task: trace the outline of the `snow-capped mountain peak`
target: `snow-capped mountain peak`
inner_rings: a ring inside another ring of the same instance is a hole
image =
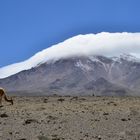
[[[140,33],[109,33],[104,32],[96,34],[79,35],[66,40],[65,41],[58,44],[52,46],[44,50],[39,52],[32,57],[25,61],[7,66],[0,68],[0,78],[4,78],[15,74],[21,71],[30,69],[39,65],[45,62],[49,63],[51,61],[60,60],[58,59],[63,58],[75,56],[85,56],[98,55],[102,55],[108,57],[118,56],[123,53],[130,54],[134,54],[134,56],[140,57]]]

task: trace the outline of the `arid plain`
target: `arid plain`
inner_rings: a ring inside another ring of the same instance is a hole
[[[14,105],[9,105],[9,103],[3,101],[4,106],[0,108],[0,140],[140,140],[140,97],[59,97],[17,97],[17,96],[12,99],[14,99]]]

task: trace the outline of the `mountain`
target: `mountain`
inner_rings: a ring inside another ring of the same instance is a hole
[[[81,56],[65,58],[54,61],[48,63],[46,62],[30,69],[22,71],[16,74],[0,80],[0,86],[6,88],[10,92],[20,95],[51,95],[55,94],[62,95],[96,95],[94,96],[103,95],[101,96],[108,95],[114,96],[135,95],[140,95],[139,91],[140,89],[140,60],[130,55],[123,54],[119,57],[115,57],[95,56]]]
[[[0,68],[0,79],[5,78],[15,74],[24,70],[28,70],[30,69],[46,62],[49,63],[49,61],[55,61],[63,58],[67,58],[77,56],[83,56],[98,55],[102,56],[111,57],[117,56],[118,57],[122,54],[129,54],[136,57],[140,58],[140,33],[125,33],[127,32],[121,33],[115,33],[101,32],[103,33],[94,34],[78,35],[68,39],[62,42],[45,49],[37,53],[30,58],[22,62],[17,63],[13,64]]]
[[[68,39],[63,42],[59,43],[41,51],[37,53],[33,56],[25,61],[7,66],[0,68],[0,86],[6,88],[6,90],[16,95],[51,95],[55,94],[62,95],[96,95],[94,96],[103,95],[101,96],[108,95],[122,96],[129,95],[140,95],[140,55],[140,33],[111,33],[104,32],[96,34],[79,35]]]

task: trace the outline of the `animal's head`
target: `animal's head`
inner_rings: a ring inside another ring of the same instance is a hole
[[[11,101],[10,101],[13,106],[13,99],[11,97]]]

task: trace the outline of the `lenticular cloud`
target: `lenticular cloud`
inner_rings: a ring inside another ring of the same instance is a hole
[[[91,55],[103,55],[108,57],[119,56],[119,55],[124,53],[126,54],[130,54],[140,58],[140,33],[113,33],[101,32],[103,33],[93,34],[79,35],[66,40],[65,41],[58,44],[52,46],[40,52],[39,52],[32,57],[25,61],[0,68],[0,78],[4,78],[17,73],[23,70],[26,70],[36,66],[37,65],[44,62],[51,60],[59,60],[57,59],[68,57],[80,55],[88,56]]]

